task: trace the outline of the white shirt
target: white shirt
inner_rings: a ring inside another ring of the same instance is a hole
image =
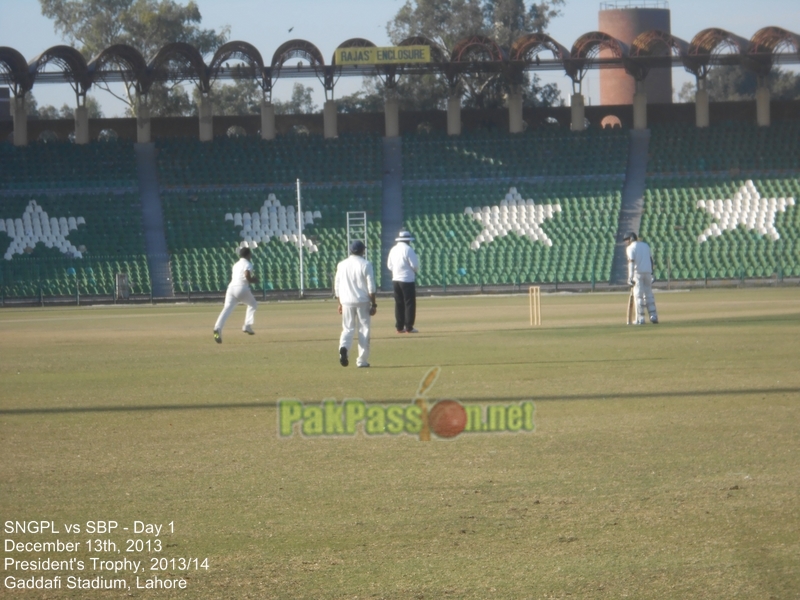
[[[351,254],[348,258],[338,263],[335,278],[335,294],[341,304],[361,304],[370,302],[370,294],[376,293],[376,286],[372,264],[361,256]]]
[[[418,256],[408,243],[404,242],[398,242],[389,252],[387,260],[387,267],[392,273],[392,280],[400,282],[414,282],[420,265]]]
[[[232,275],[230,284],[231,286],[246,287],[250,287],[246,277],[245,272],[249,270],[252,276],[254,272],[253,264],[248,260],[244,258],[240,258],[232,267]]]
[[[652,273],[651,251],[649,246],[646,242],[640,241],[633,241],[626,249],[626,253],[629,263],[633,262],[632,263],[633,268],[632,272],[629,264],[629,275],[636,273]]]

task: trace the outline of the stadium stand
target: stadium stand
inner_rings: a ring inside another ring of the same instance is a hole
[[[47,189],[60,190],[72,190],[78,188],[135,188],[137,184],[136,165],[132,141],[117,140],[106,142],[97,142],[85,145],[77,145],[65,142],[38,143],[23,147],[16,147],[9,144],[0,144],[0,162],[4,165],[0,171],[0,189],[13,190]]]
[[[196,140],[184,138],[165,139],[157,142],[160,185],[167,187],[183,186],[293,183],[298,178],[305,183],[364,182],[378,182],[381,178],[381,137],[369,135],[343,135],[335,139],[327,139],[313,135],[287,135],[268,141],[253,137],[215,138],[212,142],[201,143]]]
[[[114,294],[116,273],[126,274],[134,293],[149,294],[150,282],[144,248],[138,194],[128,192],[106,193],[51,193],[12,194],[1,199],[3,224],[0,228],[0,247],[7,248],[0,272],[3,297],[28,297],[85,294]]]
[[[499,133],[473,133],[456,139],[435,134],[404,137],[404,209],[406,222],[418,238],[417,247],[429,266],[420,273],[420,285],[459,284],[518,284],[526,282],[582,282],[609,281],[621,191],[627,159],[628,137],[625,132],[592,130],[580,134],[556,130],[541,130],[519,135]]]
[[[797,171],[800,164],[800,122],[787,121],[767,127],[759,127],[753,124],[740,122],[728,122],[701,129],[685,124],[654,125],[651,129],[650,157],[648,165],[648,174],[714,173],[738,169],[743,172],[756,173],[767,171]]]
[[[463,178],[489,179],[493,178],[547,176],[586,176],[624,173],[627,156],[628,133],[618,130],[589,130],[578,133],[556,129],[542,129],[532,133],[513,135],[497,131],[476,131],[452,138],[440,133],[404,136],[403,143],[404,178],[408,180],[433,180]]]
[[[163,140],[158,143],[158,164],[165,218],[168,249],[173,258],[173,284],[176,292],[221,291],[227,287],[236,246],[242,242],[255,243],[263,251],[255,250],[254,257],[265,290],[299,289],[299,255],[296,244],[295,180],[301,178],[305,245],[305,288],[330,289],[337,262],[347,256],[346,211],[366,211],[369,223],[369,256],[372,261],[380,260],[382,149],[380,137],[369,135],[343,135],[336,139],[325,139],[319,136],[290,135],[267,141],[254,138],[218,138],[208,144],[188,139]],[[269,229],[270,216],[275,227]],[[202,186],[215,186],[213,191]]]
[[[294,187],[282,186],[271,191],[228,188],[223,190],[190,192],[175,190],[162,192],[168,248],[172,257],[173,281],[177,292],[186,293],[224,290],[229,282],[231,265],[235,260],[235,248],[243,242],[255,243],[254,262],[264,290],[299,289],[299,255],[296,239],[296,193]],[[329,185],[305,185],[302,190],[305,285],[306,289],[330,289],[337,262],[347,256],[346,210],[362,210],[367,212],[369,223],[369,258],[374,261],[380,257],[380,208],[381,190],[379,185]]]
[[[641,230],[641,236],[653,245],[657,278],[694,279],[779,277],[800,275],[800,214],[796,208],[800,192],[800,122],[785,122],[760,128],[740,123],[725,124],[707,129],[673,125],[653,128]]]
[[[474,131],[456,138],[437,133],[409,135],[402,137],[403,204],[404,221],[417,237],[416,248],[424,259],[419,285],[558,283],[609,281],[629,144],[629,132],[590,130],[580,133],[546,128],[515,135],[494,131]],[[157,163],[173,286],[176,293],[221,292],[226,288],[236,246],[244,242],[257,246],[254,255],[264,291],[299,288],[295,180],[302,179],[306,289],[329,289],[336,265],[346,254],[346,211],[366,210],[370,225],[369,258],[380,264],[383,158],[380,136],[348,134],[336,139],[291,134],[268,141],[255,138],[219,138],[206,144],[190,138],[159,140]],[[685,124],[654,125],[652,131],[640,235],[653,245],[658,279],[698,279],[800,276],[800,123],[784,122],[761,128],[737,121],[700,129]],[[5,298],[113,293],[116,273],[127,274],[133,293],[149,294],[150,288],[134,149],[129,141],[85,144],[37,143],[22,148],[0,143],[0,244],[4,250],[0,284]]]

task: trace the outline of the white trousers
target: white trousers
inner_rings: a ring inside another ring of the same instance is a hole
[[[359,366],[368,364],[370,349],[370,302],[358,304],[342,304],[342,332],[339,343],[339,348],[344,347],[349,351],[352,345],[355,333],[357,328],[358,334],[358,343],[359,351],[357,361],[357,365]]]
[[[637,323],[644,323],[646,309],[649,314],[651,320],[657,318],[657,314],[652,287],[652,273],[638,273],[634,275],[634,293],[636,309],[636,319]]]
[[[226,321],[233,311],[236,306],[239,302],[246,304],[247,308],[244,324],[245,327],[253,325],[255,312],[257,307],[257,303],[251,291],[249,286],[229,285],[227,289],[224,306],[218,318],[214,328],[216,330],[222,330]]]

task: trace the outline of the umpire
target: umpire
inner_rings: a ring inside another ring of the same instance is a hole
[[[398,334],[407,333],[417,333],[418,331],[414,326],[416,314],[416,302],[415,281],[419,268],[419,258],[409,243],[416,239],[406,230],[401,230],[396,239],[396,244],[389,252],[387,262],[388,269],[392,272],[392,276],[395,306],[396,329]]]

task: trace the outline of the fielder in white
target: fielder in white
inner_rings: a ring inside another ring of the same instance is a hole
[[[645,321],[645,307],[649,315],[651,323],[658,324],[658,317],[652,289],[653,273],[653,262],[650,247],[646,242],[640,241],[635,233],[629,231],[624,238],[626,245],[626,253],[628,261],[628,284],[633,287],[636,310],[636,325],[643,325]]]
[[[240,259],[233,265],[231,281],[227,289],[224,306],[214,327],[214,340],[218,343],[222,343],[222,330],[226,321],[239,302],[246,304],[247,308],[244,324],[242,331],[250,335],[255,335],[252,327],[257,304],[249,286],[259,281],[253,274],[254,269],[251,259],[251,252],[249,248],[243,246],[238,252]]]
[[[338,311],[342,316],[342,331],[339,343],[339,362],[344,367],[349,365],[348,353],[352,345],[356,329],[358,330],[358,343],[359,351],[356,365],[360,368],[369,367],[370,339],[370,319],[376,314],[377,306],[375,294],[376,286],[372,264],[364,258],[365,245],[360,241],[353,241],[350,247],[350,257],[338,263],[335,278],[335,294],[339,302]]]

